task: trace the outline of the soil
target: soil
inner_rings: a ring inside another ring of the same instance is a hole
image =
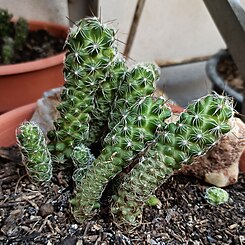
[[[238,92],[242,94],[243,92],[243,81],[241,76],[236,65],[233,60],[231,56],[230,57],[230,58],[223,59],[222,58],[218,64],[217,69],[218,72],[221,76],[226,82],[227,84]]]
[[[174,175],[155,192],[163,205],[156,207],[146,207],[141,225],[131,233],[119,230],[109,217],[106,206],[100,215],[95,217],[84,226],[77,224],[71,214],[69,200],[72,195],[72,189],[63,173],[59,173],[52,179],[52,183],[44,184],[37,186],[29,180],[21,161],[19,150],[15,147],[11,148],[0,148],[0,244],[10,245],[31,244],[65,245],[92,244],[148,244],[159,245],[186,244],[190,245],[205,244],[235,244],[240,245],[245,244],[245,174],[240,174],[239,181],[235,184],[226,188],[230,196],[229,202],[218,206],[214,206],[208,203],[204,197],[207,184],[190,176]]]
[[[13,64],[30,61],[36,60],[41,58],[45,58],[62,52],[65,41],[65,38],[61,37],[58,37],[50,35],[46,30],[40,30],[36,31],[30,31],[28,35],[27,39],[22,49],[18,50],[15,50],[14,56],[12,61],[11,64]],[[2,64],[2,59],[0,54],[0,64]],[[1,46],[2,45],[0,42],[0,50],[2,49]]]

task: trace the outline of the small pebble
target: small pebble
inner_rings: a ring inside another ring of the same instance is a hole
[[[54,213],[54,208],[52,204],[51,203],[48,203],[44,204],[40,207],[39,212],[40,214],[43,218],[49,215],[50,214]]]

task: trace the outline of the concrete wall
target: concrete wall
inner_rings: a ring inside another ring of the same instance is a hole
[[[195,57],[205,56],[213,54],[219,49],[225,47],[225,45],[214,24],[204,4],[201,0],[146,0],[146,1],[135,38],[131,52],[130,57],[137,61],[154,60],[162,64],[169,62],[179,61]],[[118,34],[120,40],[125,40],[127,36],[136,4],[136,0],[121,1],[115,0],[100,0],[102,20],[106,21],[116,19],[120,24],[119,26],[120,30]]]
[[[27,19],[31,19],[54,22],[61,24],[68,25],[68,19],[66,18],[68,15],[68,4],[67,0],[0,0],[0,7],[6,9],[7,9],[17,17],[21,16],[26,18]]]

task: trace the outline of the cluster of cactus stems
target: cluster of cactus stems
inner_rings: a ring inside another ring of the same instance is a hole
[[[15,50],[21,50],[27,38],[28,34],[28,26],[27,22],[24,18],[20,17],[16,22],[12,22],[12,17],[14,16],[7,11],[8,10],[0,9],[0,43],[2,48],[1,51],[2,63],[7,64],[11,63],[11,61],[14,55]]]
[[[141,218],[144,205],[157,188],[173,173],[173,171],[180,168],[182,164],[190,164],[195,156],[203,155],[208,149],[214,145],[219,138],[230,130],[228,119],[232,117],[233,113],[230,102],[224,97],[208,95],[188,106],[186,110],[181,114],[177,122],[167,124],[164,129],[159,132],[156,141],[144,156],[139,159],[139,162],[125,178],[118,191],[117,195],[114,196],[114,201],[112,209],[115,221],[120,225],[126,224],[136,226],[140,223]]]
[[[229,100],[225,96],[208,95],[189,105],[181,115],[176,123],[166,123],[166,119],[171,117],[172,113],[164,98],[154,96],[155,84],[160,76],[158,67],[153,64],[139,64],[129,69],[117,50],[115,35],[115,31],[94,17],[80,20],[71,29],[66,41],[67,52],[64,67],[65,87],[61,95],[61,102],[58,108],[61,117],[54,122],[55,129],[48,133],[49,142],[47,146],[42,135],[35,124],[27,123],[20,127],[18,138],[30,174],[34,174],[34,178],[40,181],[44,171],[39,174],[34,172],[45,165],[47,169],[52,170],[50,152],[55,167],[60,166],[64,168],[73,163],[76,169],[72,177],[76,183],[76,193],[71,202],[74,216],[78,222],[83,222],[92,217],[97,212],[100,205],[100,199],[108,182],[114,179],[126,166],[132,166],[131,170],[121,182],[114,196],[111,209],[116,223],[122,225],[135,226],[139,224],[143,208],[158,186],[162,184],[173,171],[180,168],[182,164],[190,164],[195,156],[200,156],[216,143],[219,138],[230,130],[228,121],[233,115],[233,109]],[[99,142],[102,147],[98,157],[94,157],[89,148]],[[42,179],[49,180],[51,174]],[[39,151],[42,158],[36,157]]]

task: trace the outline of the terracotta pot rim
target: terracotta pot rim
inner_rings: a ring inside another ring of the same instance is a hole
[[[19,107],[0,115],[0,147],[8,147],[14,145],[16,142],[16,135],[15,137],[16,128],[21,125],[24,121],[29,120],[34,112],[37,105],[37,101],[33,103],[27,104]]]
[[[4,65],[0,65],[0,76],[8,75],[12,75],[16,74],[23,73],[40,70],[45,69],[48,67],[52,67],[57,65],[63,62],[64,58],[66,52],[64,51],[60,53],[49,57],[43,58],[37,60],[20,63],[16,64]],[[56,23],[41,21],[30,20],[29,19],[28,24],[32,26],[43,26],[43,29],[47,29],[51,28],[56,29],[62,31],[60,32],[68,33],[68,26],[56,24]]]

